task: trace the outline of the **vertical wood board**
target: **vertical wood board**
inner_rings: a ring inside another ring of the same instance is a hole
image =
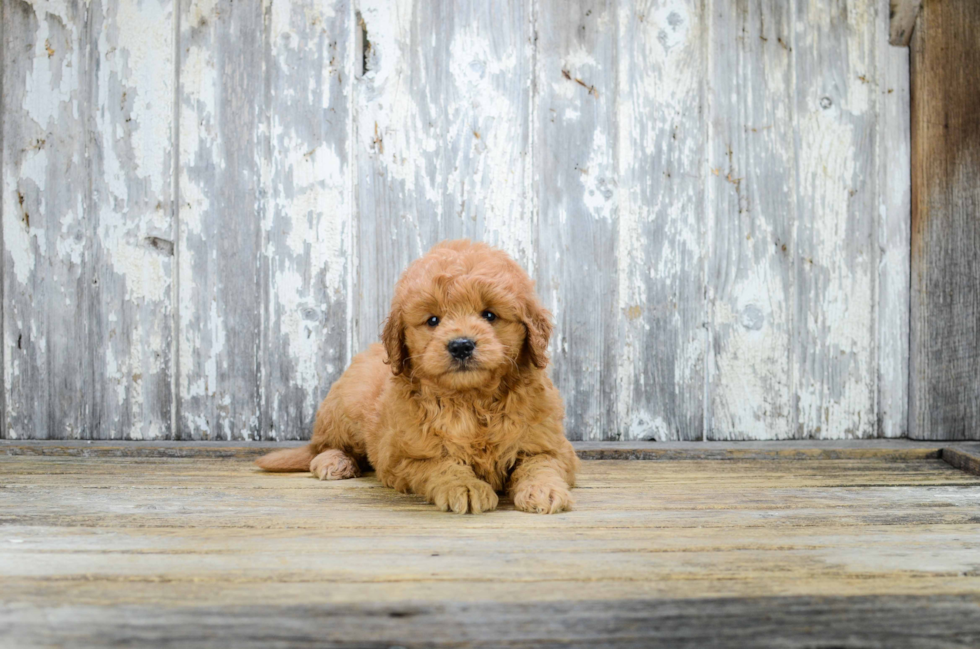
[[[794,139],[793,7],[779,0],[741,0],[731,3],[716,3],[711,15],[709,46],[708,149],[706,184],[708,221],[706,289],[710,312],[711,350],[707,401],[709,410],[705,436],[709,439],[777,439],[797,436],[792,386],[795,283],[794,224],[797,217],[798,195],[794,171],[799,152]]]
[[[875,68],[875,3],[871,0],[840,2],[832,0],[796,0],[793,5],[795,27],[789,46],[793,49],[794,69],[797,208],[793,231],[795,271],[793,388],[795,400],[796,438],[876,437],[877,370],[875,336],[877,256],[875,98],[873,87]]]
[[[537,203],[538,287],[544,303],[556,316],[551,349],[552,375],[567,404],[566,432],[571,439],[599,439],[618,436],[616,381],[621,351],[617,338],[618,322],[617,234],[616,103],[616,38],[618,19],[614,2],[569,2],[561,0],[543,0],[535,4],[537,51],[535,71],[534,158],[534,187]]]
[[[705,204],[704,199],[706,132],[704,106],[708,12],[701,1],[655,0],[617,5],[615,141],[617,213],[616,242],[617,299],[612,315],[620,325],[608,335],[615,337],[615,366],[605,370],[615,374],[616,438],[696,441],[704,436],[704,380],[706,343],[704,277]]]
[[[265,20],[263,3],[236,3],[229,0],[181,0],[178,37],[180,62],[178,100],[180,161],[177,250],[179,331],[177,368],[178,398],[178,439],[251,439],[259,434],[261,403],[260,345],[265,292],[260,272],[263,237],[262,220],[267,198],[263,191],[262,142],[267,124],[262,108],[267,100]]]
[[[883,37],[887,30],[888,13],[882,10],[878,17],[877,55],[878,59],[875,91],[877,99],[878,211],[878,305],[877,324],[878,392],[877,408],[878,435],[882,437],[905,437],[908,433],[909,392],[909,322],[911,179],[911,140],[909,116],[910,95],[909,50],[890,46]]]
[[[475,1],[444,3],[372,0],[358,3],[365,50],[363,72],[356,84],[357,228],[355,335],[358,350],[377,340],[399,273],[411,262],[440,240],[467,237],[502,246],[527,268],[534,263],[531,216],[527,200],[526,161],[529,154],[530,50],[532,37],[527,2],[488,3]]]
[[[267,61],[268,89],[263,130],[262,172],[265,201],[263,220],[262,281],[266,294],[261,355],[261,438],[266,439],[304,439],[310,436],[316,409],[331,384],[339,377],[349,359],[348,337],[353,218],[351,135],[350,131],[354,65],[353,10],[347,1],[267,0]]]
[[[6,13],[6,2],[0,0],[0,250],[3,257],[0,261],[0,439],[7,439],[7,404],[8,394],[5,373],[7,353],[4,333],[5,321],[4,317],[5,307],[3,295],[5,288],[5,266],[6,248],[3,235],[4,196],[6,187],[6,180],[4,174],[4,169],[6,157],[6,150],[4,146],[6,105],[4,89],[7,52],[6,27],[5,17]]]
[[[4,341],[5,425],[9,438],[161,438],[171,436],[171,319],[172,232],[171,203],[173,56],[171,3],[166,0],[148,0],[137,6],[128,2],[85,3],[67,2],[4,3],[3,139]]]
[[[911,43],[912,93],[912,247],[910,386],[910,436],[917,439],[980,439],[980,210],[980,102],[977,90],[980,84],[980,5],[970,0],[925,1]]]

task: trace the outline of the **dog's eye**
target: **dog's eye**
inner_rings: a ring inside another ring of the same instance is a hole
[[[496,314],[488,310],[484,310],[481,315],[486,321],[490,322],[494,322],[497,318]]]
[[[440,320],[437,316],[431,316],[427,321],[428,326],[431,327],[435,327],[439,324]]]

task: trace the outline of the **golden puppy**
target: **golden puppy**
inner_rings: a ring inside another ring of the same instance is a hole
[[[506,489],[519,510],[552,514],[572,507],[571,488],[579,461],[564,434],[562,400],[545,371],[548,362],[546,351],[552,326],[527,274],[503,251],[461,239],[440,244],[409,266],[398,282],[380,345],[376,344],[357,356],[320,405],[309,446],[274,452],[256,460],[267,471],[309,470],[321,480],[357,477],[364,466],[373,466],[382,483],[403,492],[420,494],[444,511],[479,513],[497,508],[498,493]]]

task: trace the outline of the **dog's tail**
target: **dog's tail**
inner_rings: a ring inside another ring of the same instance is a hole
[[[280,450],[269,453],[255,460],[256,464],[265,471],[274,472],[288,472],[309,471],[310,463],[315,456],[314,449],[308,444],[301,447]]]

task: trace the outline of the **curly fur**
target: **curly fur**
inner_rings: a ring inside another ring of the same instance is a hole
[[[519,510],[550,514],[569,509],[578,459],[564,435],[562,399],[546,374],[547,348],[552,329],[549,313],[540,304],[529,276],[504,251],[463,240],[441,243],[407,269],[398,282],[381,341],[354,358],[349,368],[331,389],[318,410],[312,440],[307,447],[272,453],[256,461],[260,467],[271,471],[310,470],[320,479],[354,478],[364,467],[373,466],[383,484],[404,492],[420,494],[444,511],[477,513],[495,509],[499,492],[507,490]],[[448,341],[463,336],[477,343],[471,362],[463,368],[447,351]],[[491,323],[480,314],[488,309],[497,316]],[[441,319],[435,328],[427,323],[432,315]]]

